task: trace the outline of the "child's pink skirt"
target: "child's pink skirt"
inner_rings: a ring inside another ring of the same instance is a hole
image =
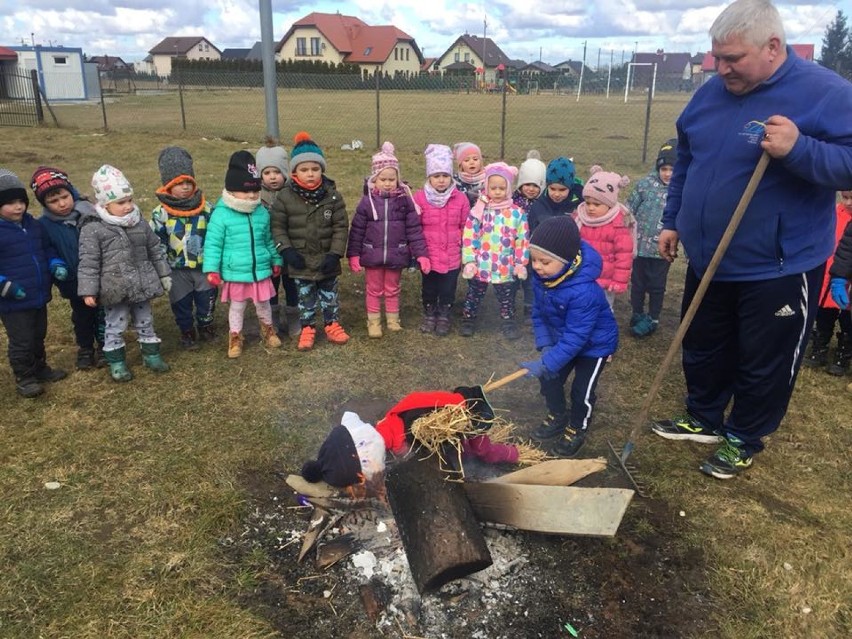
[[[222,285],[221,292],[221,302],[235,301],[240,302],[251,300],[256,303],[269,301],[276,293],[271,278],[267,278],[258,282],[242,283],[244,282],[226,282]]]

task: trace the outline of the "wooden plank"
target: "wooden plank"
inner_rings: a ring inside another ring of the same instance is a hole
[[[559,486],[570,485],[590,474],[605,469],[607,465],[605,458],[596,458],[594,459],[561,459],[549,460],[488,480],[489,482]]]
[[[310,497],[330,497],[339,494],[339,490],[324,482],[311,483],[307,481],[299,475],[290,474],[286,479],[285,483],[298,493]]]
[[[564,486],[543,486],[486,482],[465,482],[464,487],[475,512],[480,520],[509,525],[522,530],[555,534],[593,536],[614,536],[633,495],[634,490],[614,488],[592,488]]]

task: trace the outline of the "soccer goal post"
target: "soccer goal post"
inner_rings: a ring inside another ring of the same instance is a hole
[[[632,82],[635,77],[635,72],[634,67],[644,66],[653,67],[651,74],[650,97],[653,98],[655,94],[655,90],[657,69],[657,63],[645,62],[630,62],[627,66],[627,72],[625,82],[625,89],[624,102],[628,102],[628,95]]]

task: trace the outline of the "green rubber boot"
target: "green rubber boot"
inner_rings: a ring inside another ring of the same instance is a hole
[[[160,354],[160,343],[141,343],[140,346],[144,365],[155,372],[165,372],[169,370],[169,366],[164,362]]]
[[[103,355],[109,366],[109,372],[112,379],[117,382],[126,382],[132,380],[133,376],[126,364],[126,352],[124,347],[115,350],[103,351]]]

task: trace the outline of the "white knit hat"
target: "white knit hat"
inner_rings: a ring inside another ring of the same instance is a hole
[[[133,192],[129,182],[121,171],[111,165],[105,164],[98,169],[93,176],[91,182],[97,202],[100,206],[105,206],[110,203],[132,196]]]
[[[517,184],[519,188],[526,184],[534,184],[541,190],[545,189],[546,170],[546,166],[541,159],[540,153],[536,150],[530,150],[527,154],[525,161],[520,165]]]

